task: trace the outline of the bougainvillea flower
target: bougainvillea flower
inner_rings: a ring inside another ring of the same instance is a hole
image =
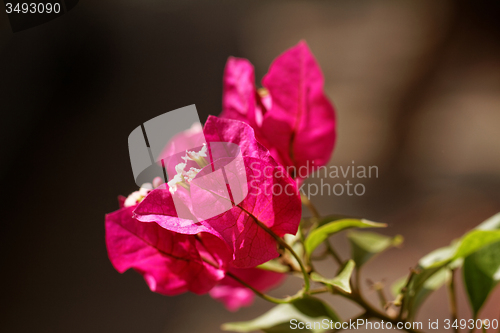
[[[300,179],[305,178],[318,167],[324,165],[328,162],[336,140],[336,125],[334,109],[323,91],[324,80],[319,66],[306,43],[302,41],[276,58],[262,82],[264,89],[256,89],[254,81],[254,68],[247,59],[230,58],[227,63],[224,75],[223,111],[221,117],[243,121],[251,125],[256,133],[257,140],[267,147],[275,159],[287,168],[291,175]]]
[[[205,209],[207,205],[185,197],[195,192],[198,199],[204,197],[198,193],[203,190],[201,186],[197,188],[188,180],[172,192],[172,187],[155,189],[139,204],[134,212],[137,219],[143,222],[155,222],[163,228],[180,233],[193,234],[200,232],[208,232],[224,240],[229,246],[233,254],[232,265],[238,268],[251,268],[278,256],[276,240],[262,226],[266,227],[279,237],[297,232],[301,214],[301,204],[298,196],[296,184],[263,146],[256,141],[253,129],[243,122],[209,116],[203,130],[208,148],[210,158],[206,166],[200,168],[192,182],[227,165],[228,160],[223,151],[211,150],[215,143],[230,143],[238,145],[243,161],[247,195],[237,205],[231,191],[226,194],[207,191],[210,201],[215,195],[220,197],[233,205],[228,210],[216,216],[206,219],[198,219],[201,209]],[[178,206],[173,204],[175,195],[181,196],[180,201],[186,202],[185,208],[193,214],[193,219],[179,218],[177,212]],[[226,172],[227,181],[221,181],[230,184],[232,175]]]
[[[158,160],[165,160],[169,161],[166,166],[167,170],[168,178],[171,179],[176,173],[175,166],[182,161],[176,152],[183,151],[191,150],[195,147],[202,146],[205,141],[202,130],[202,125],[197,122],[192,125],[190,129],[179,133],[172,138],[167,144],[163,150]],[[179,158],[175,161],[170,161],[174,156]]]
[[[225,276],[226,266],[230,259],[230,252],[224,241],[209,233],[200,233],[196,235],[179,234],[165,229],[154,223],[143,223],[132,217],[135,206],[124,207],[107,215],[105,220],[106,236],[106,242],[109,258],[116,270],[122,273],[131,267],[142,275],[152,291],[165,295],[174,295],[189,291],[199,294],[207,293]]]
[[[211,297],[224,303],[227,309],[231,311],[235,311],[242,307],[251,305],[255,297],[254,292],[241,284],[229,276],[227,276],[219,282],[209,293]],[[228,271],[259,291],[264,293],[282,283],[287,276],[284,274],[255,268],[245,269],[235,269],[233,268]]]

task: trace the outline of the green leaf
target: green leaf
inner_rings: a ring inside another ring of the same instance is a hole
[[[500,213],[497,213],[497,214],[489,218],[476,227],[477,230],[499,230],[500,228]]]
[[[329,305],[317,298],[309,296],[297,300],[292,303],[294,306],[296,308],[304,314],[312,318],[325,317],[336,322],[341,322],[341,320],[335,312],[331,309]]]
[[[424,302],[431,293],[437,290],[445,284],[447,280],[451,277],[451,273],[448,268],[444,267],[439,270],[430,276],[427,280],[423,281],[422,287],[418,291],[414,296],[412,300],[411,306],[414,310],[418,310],[418,309]]]
[[[459,247],[453,258],[453,259],[464,258],[469,255],[490,244],[500,241],[500,230],[493,230],[489,231],[483,230],[474,230],[469,233],[463,238]]]
[[[268,271],[272,271],[280,273],[286,273],[290,271],[289,267],[282,264],[281,264],[278,260],[274,259],[269,261],[258,266],[256,267]]]
[[[332,279],[328,279],[315,272],[311,273],[311,277],[313,281],[320,282],[330,285],[347,293],[351,293],[350,279],[353,271],[355,267],[355,263],[353,260],[349,260],[342,270],[336,277]]]
[[[444,247],[436,250],[423,257],[419,262],[419,266],[425,268],[437,268],[459,259],[464,258],[473,253],[490,244],[500,241],[500,212],[485,221],[459,239],[452,242],[451,246]]]
[[[459,239],[454,241],[450,245],[433,251],[427,255],[420,259],[418,267],[419,273],[414,276],[411,281],[405,294],[406,301],[405,305],[411,316],[415,316],[418,309],[428,295],[432,290],[427,283],[428,279],[433,279],[435,274],[444,274],[442,270],[456,269],[460,267],[465,257],[467,257],[487,246],[500,240],[500,212],[485,221]],[[442,279],[442,275],[437,275],[431,284],[437,280]]]
[[[314,230],[310,233],[306,239],[304,244],[307,255],[311,255],[314,250],[324,241],[330,236],[343,230],[351,228],[377,228],[386,227],[386,224],[373,222],[367,220],[359,219],[340,219],[326,224]]]
[[[489,245],[472,254],[465,258],[463,268],[463,272],[464,282],[471,306],[475,317],[476,317],[492,291],[496,286],[500,280],[500,241]]]
[[[453,260],[454,257],[461,243],[460,241],[454,241],[452,245],[436,249],[419,260],[418,269],[419,273],[415,274],[410,282],[404,295],[405,301],[405,311],[408,311],[413,318],[417,313],[420,307],[427,298],[433,291],[438,289],[445,282],[447,274],[449,275],[449,270],[454,263],[459,263],[459,260]]]
[[[371,232],[349,232],[348,238],[351,244],[352,256],[358,268],[360,267],[376,255],[390,248],[391,247],[400,245],[403,241],[403,237],[399,236],[391,237]]]
[[[420,268],[429,269],[437,267],[441,267],[445,263],[450,262],[454,256],[461,242],[456,242],[451,245],[437,249],[431,252],[419,260],[418,264]]]
[[[350,219],[360,220],[361,219],[350,216],[337,214],[333,214],[322,218],[317,222],[317,227],[320,227],[331,222],[334,222],[339,220]]]
[[[334,311],[324,302],[316,298],[308,296],[288,304],[282,304],[278,305],[266,313],[250,321],[227,323],[222,325],[222,330],[237,332],[249,332],[261,330],[267,333],[280,333],[301,331],[305,332],[320,333],[328,331],[322,324],[322,320],[337,322],[341,320]],[[298,325],[299,321],[305,324],[310,323],[313,325],[303,330],[293,329],[292,323]],[[312,326],[316,323],[316,328]]]
[[[404,294],[405,301],[404,305],[405,311],[409,311],[413,315],[409,319],[414,318],[420,307],[425,301],[431,293],[435,291],[445,284],[451,275],[450,269],[447,267],[442,267],[440,268],[430,268],[414,276],[408,285],[408,288]],[[392,291],[395,296],[402,295],[405,285],[407,281],[407,277],[403,277],[395,282],[392,287]]]

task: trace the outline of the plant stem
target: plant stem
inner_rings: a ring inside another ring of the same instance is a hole
[[[329,292],[330,290],[329,288],[325,287],[322,288],[312,289],[309,291],[309,295],[321,294],[322,293]]]
[[[248,214],[257,224],[260,227],[275,239],[280,246],[289,251],[299,264],[304,280],[304,288],[295,295],[282,299],[273,297],[265,294],[254,288],[230,272],[226,272],[226,274],[241,284],[252,290],[258,296],[270,302],[278,304],[289,303],[301,298],[308,294],[312,295],[326,292],[330,292],[337,294],[354,302],[363,308],[365,312],[353,320],[363,318],[374,318],[395,324],[401,321],[406,324],[407,320],[401,320],[402,314],[402,310],[397,318],[392,317],[378,310],[368,303],[361,294],[360,281],[360,274],[359,269],[356,269],[355,285],[351,294],[339,290],[326,287],[310,290],[310,279],[309,274],[304,265],[302,260],[289,244],[286,243],[282,238],[275,234],[272,230],[242,207],[238,205],[238,207]],[[302,202],[311,212],[316,222],[320,219],[319,213],[309,199],[305,196],[301,195]],[[325,243],[327,247],[327,251],[335,260],[340,265],[344,265],[341,258],[328,241]],[[403,328],[406,332],[413,333],[421,333],[413,328],[408,329]],[[408,280],[408,285],[411,280],[412,274]],[[385,299],[382,293],[382,299]],[[334,330],[336,332],[341,330]]]
[[[356,266],[354,272],[354,279],[353,288],[360,296],[362,292],[361,289],[361,268]]]
[[[311,260],[312,261],[320,261],[325,259],[330,253],[328,249],[328,248],[325,247],[324,251],[321,254],[313,256],[312,254],[310,258]]]
[[[457,304],[455,286],[455,270],[451,270],[451,277],[448,283],[448,292],[450,309],[451,315],[451,319],[453,323],[457,320],[458,316],[457,315]],[[454,330],[455,333],[459,333],[458,326],[459,325],[455,325]]]
[[[416,272],[412,267],[410,270],[410,273],[404,287],[402,288],[400,293],[403,295],[398,316],[398,320],[402,320],[403,318],[406,305],[406,300],[407,302],[405,295]]]
[[[385,311],[388,304],[388,302],[384,292],[384,286],[381,282],[377,282],[373,284],[373,287],[376,292],[380,302],[381,307],[382,307]]]
[[[339,295],[356,303],[366,311],[360,316],[356,317],[356,319],[361,318],[374,318],[397,325],[398,322],[406,323],[406,320],[399,320],[399,318],[393,318],[386,314],[381,312],[368,303],[361,294],[359,289],[355,289],[351,294],[342,291],[338,289],[330,289],[327,287],[319,288],[311,290],[305,288],[293,296],[281,299],[270,296],[263,293],[253,287],[230,272],[226,272],[226,274],[241,284],[252,290],[256,295],[272,303],[279,304],[289,303],[301,298],[307,293],[311,295],[329,292]],[[413,333],[420,333],[420,331],[409,328],[410,329],[403,328],[406,332]],[[341,330],[336,330],[333,332],[337,332]],[[302,263],[299,259],[298,263]]]
[[[351,294],[347,294],[339,291],[339,295],[340,295],[355,302],[359,305],[365,310],[366,318],[374,318],[388,322],[398,325],[396,324],[401,321],[396,318],[391,317],[386,314],[379,311],[369,304],[360,293],[354,292]],[[404,328],[402,329],[410,333],[419,333],[420,331],[410,328],[408,329]],[[406,322],[405,320],[400,322]]]
[[[242,207],[239,204],[238,207],[247,213],[257,224],[260,227],[270,235],[284,248],[288,250],[297,261],[299,265],[303,275],[304,279],[304,292],[307,293],[310,288],[310,282],[309,275],[303,263],[301,258],[297,254],[290,245],[287,244],[282,238],[275,234],[272,230]]]
[[[304,287],[304,291],[307,292],[309,291],[310,287],[309,275],[302,261],[302,260],[290,245],[289,245],[282,239],[273,232],[266,226],[262,224],[261,227],[262,227],[275,238],[280,245],[289,251],[296,260],[298,263],[302,272],[304,279],[305,286]],[[260,220],[259,223],[261,223]]]
[[[327,239],[324,243],[325,243],[328,253],[330,253],[334,259],[338,264],[342,266],[344,263],[343,261],[336,251],[331,245]]]
[[[301,200],[304,205],[309,209],[315,219],[318,220],[320,219],[320,215],[315,207],[309,199],[308,197],[302,194],[301,195]]]
[[[241,284],[250,289],[258,296],[268,301],[276,304],[280,304],[289,303],[297,299],[303,298],[303,294],[304,293],[300,292],[293,296],[282,299],[273,297],[263,293],[253,287],[242,280],[240,278],[229,272],[226,272],[226,275],[232,278]]]

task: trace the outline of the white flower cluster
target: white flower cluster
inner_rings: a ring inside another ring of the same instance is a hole
[[[133,206],[141,202],[147,195],[150,192],[155,188],[162,184],[163,180],[159,177],[156,177],[153,181],[153,183],[146,183],[142,184],[139,190],[132,193],[127,197],[124,203],[124,207],[128,207]]]
[[[207,155],[207,146],[204,142],[203,146],[199,152],[190,151],[186,151],[186,156],[181,157],[186,163],[180,163],[175,167],[176,175],[168,182],[169,190],[173,195],[176,192],[179,186],[189,188],[189,184],[201,170],[204,167],[208,165],[208,163],[206,159]],[[196,168],[192,167],[189,170],[185,171],[186,166],[188,160],[195,161],[200,168]]]

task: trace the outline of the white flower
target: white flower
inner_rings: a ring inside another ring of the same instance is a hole
[[[185,161],[190,160],[194,161],[202,168],[208,164],[207,160],[205,159],[207,156],[207,147],[206,143],[203,143],[203,146],[199,152],[190,151],[186,151],[186,156],[182,157]]]
[[[183,177],[181,173],[177,173],[167,184],[168,184],[170,193],[173,194],[177,191],[177,185],[179,185],[184,182],[184,181]]]
[[[189,171],[185,173],[186,175],[185,179],[189,182],[191,182],[195,177],[201,170],[202,169],[197,169],[193,167],[191,167]]]
[[[153,188],[152,184],[148,183],[144,183],[139,190],[132,193],[127,197],[124,203],[124,207],[128,207],[133,206],[141,202]]]
[[[207,155],[207,147],[204,142],[203,146],[199,152],[186,151],[186,156],[181,157],[185,163],[180,163],[175,166],[176,175],[166,184],[168,184],[170,193],[173,194],[177,191],[179,185],[189,189],[189,184],[196,176],[200,172],[202,168],[208,164],[205,158]],[[201,167],[199,169],[192,167],[187,171],[184,170],[186,167],[188,159],[194,161]]]
[[[175,166],[175,170],[177,174],[182,174],[184,171],[185,166],[186,168],[186,163],[179,163],[179,164]]]

